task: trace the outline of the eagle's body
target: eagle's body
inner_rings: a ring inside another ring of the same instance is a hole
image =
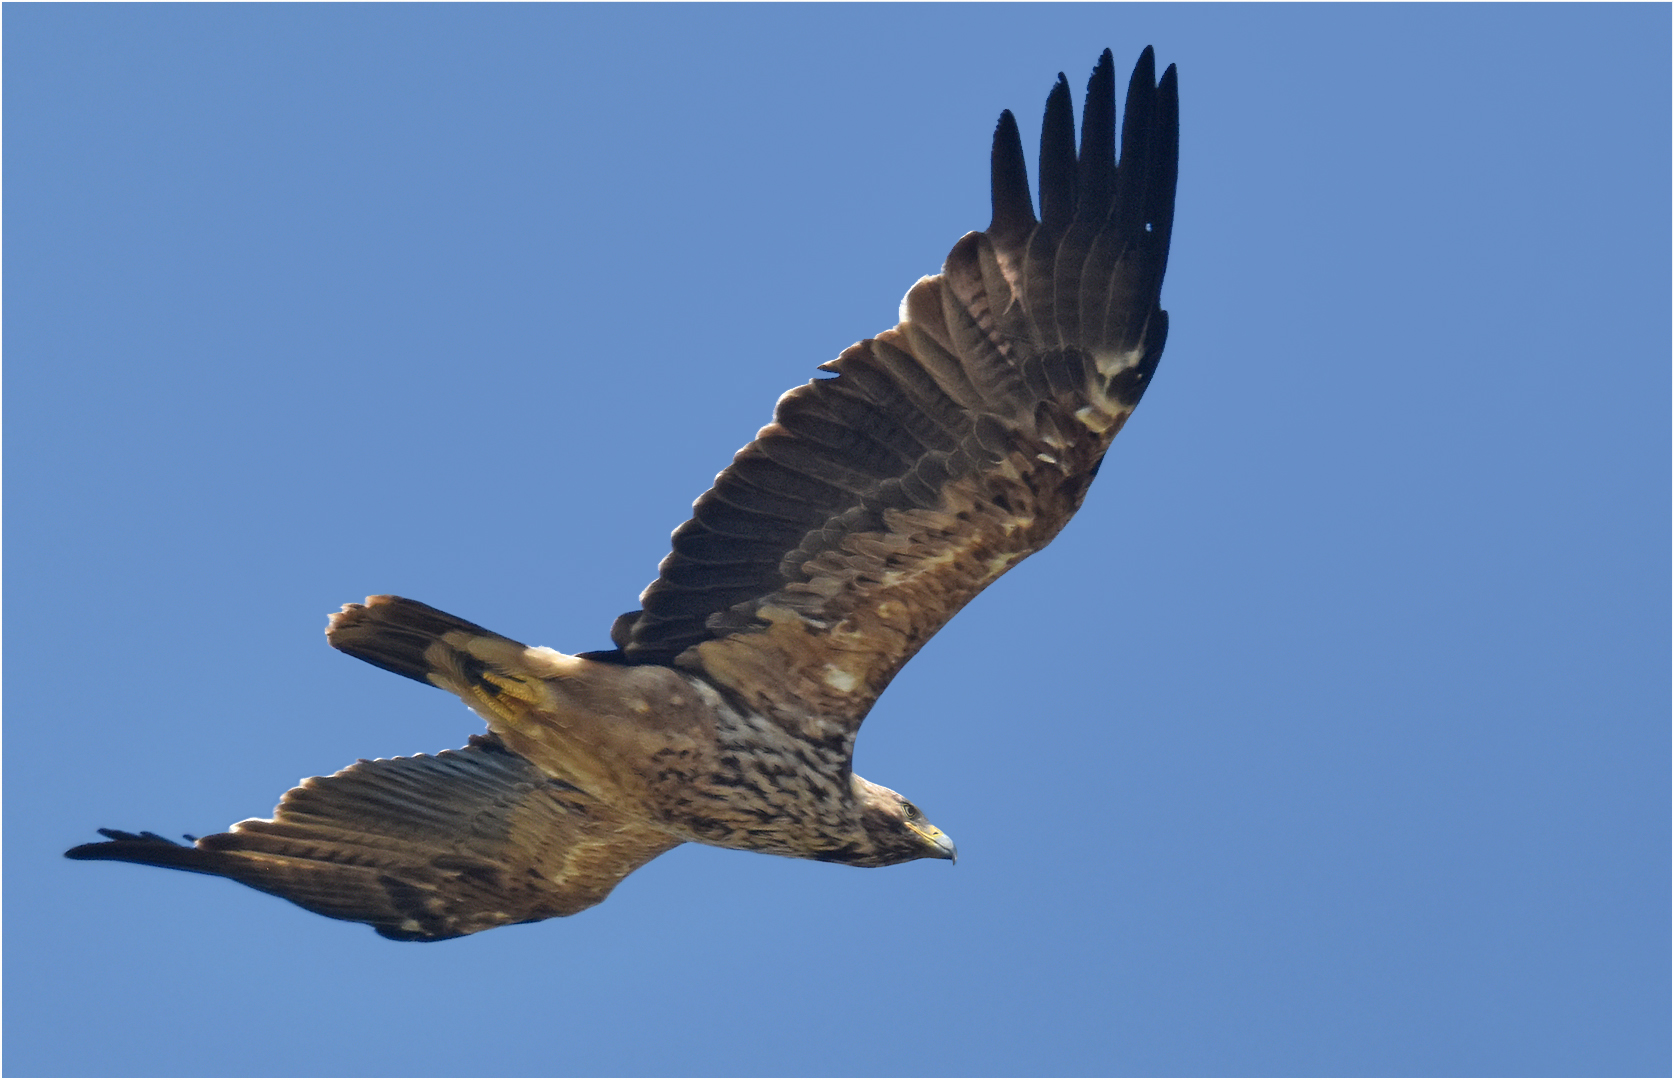
[[[578,911],[598,902],[628,873],[683,841],[871,867],[954,854],[953,844],[902,797],[851,772],[853,744],[862,720],[901,666],[978,592],[1054,537],[1080,505],[1106,451],[1150,381],[1167,331],[1158,302],[1173,214],[1178,126],[1173,68],[1157,83],[1147,48],[1130,81],[1117,166],[1113,67],[1106,51],[1090,83],[1078,157],[1067,83],[1061,77],[1049,100],[1042,134],[1040,219],[1036,220],[1015,121],[1004,113],[994,139],[992,224],[956,244],[939,276],[922,279],[906,294],[899,324],[822,367],[836,376],[793,389],[780,400],[774,418],[698,501],[637,610],[612,627],[613,650],[576,656],[526,646],[411,600],[377,596],[332,616],[329,643],[370,663],[458,694],[490,728],[461,751],[363,762],[288,792],[271,820],[250,820],[184,847],[155,836],[103,830],[109,841],[72,849],[71,857],[145,862],[230,877],[330,916],[366,922],[388,937],[428,941]]]

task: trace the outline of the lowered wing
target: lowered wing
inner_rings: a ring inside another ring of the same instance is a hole
[[[284,796],[272,819],[240,821],[227,832],[201,837],[188,847],[151,834],[100,830],[108,839],[67,851],[72,859],[129,861],[226,877],[333,918],[368,923],[383,936],[399,940],[441,940],[504,925],[572,914],[602,901],[625,876],[679,842],[641,821],[632,821],[571,785],[555,780],[490,736],[477,736],[462,750],[394,759],[364,760],[329,777],[310,778]]]

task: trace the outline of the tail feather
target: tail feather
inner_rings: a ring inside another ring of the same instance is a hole
[[[521,651],[527,647],[478,625],[416,601],[389,595],[369,596],[364,604],[348,604],[330,617],[326,633],[330,646],[380,668],[417,681],[435,685],[431,676],[438,671],[437,655],[430,650],[441,642],[452,651],[463,652],[467,642],[494,643],[502,648]]]
[[[381,668],[455,694],[489,723],[491,729],[515,739],[511,732],[528,726],[529,714],[557,706],[547,680],[570,671],[580,661],[550,649],[530,647],[419,602],[388,595],[369,597],[365,604],[349,604],[331,618],[327,630],[328,642],[339,650]]]

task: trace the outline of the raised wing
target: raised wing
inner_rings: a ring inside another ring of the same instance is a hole
[[[992,171],[993,219],[986,232],[967,234],[952,250],[940,276],[920,280],[905,297],[900,324],[821,367],[835,374],[782,396],[773,418],[697,502],[637,610],[620,618],[611,633],[619,651],[595,656],[627,663],[662,663],[702,672],[746,703],[817,740],[848,740],[893,675],[950,617],[1009,568],[1050,541],[1078,508],[1105,452],[1146,387],[1162,352],[1168,322],[1158,303],[1172,224],[1178,142],[1178,107],[1174,68],[1155,81],[1153,52],[1147,47],[1130,80],[1117,163],[1113,64],[1106,50],[1090,79],[1078,157],[1069,88],[1062,75],[1047,102],[1041,145],[1041,217],[1035,218],[1017,126],[1007,111],[995,132]]]
[[[310,778],[284,796],[271,820],[249,820],[185,846],[152,834],[100,830],[109,840],[71,849],[68,858],[144,863],[227,877],[329,917],[370,924],[380,935],[399,940],[441,940],[504,925],[572,914],[600,902],[627,874],[679,843],[667,834],[627,820],[563,781],[553,779],[491,737],[473,737],[465,749],[405,758],[364,760],[329,777]]]

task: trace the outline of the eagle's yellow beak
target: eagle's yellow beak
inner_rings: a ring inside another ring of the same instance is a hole
[[[921,826],[910,822],[905,822],[906,827],[914,833],[931,849],[928,857],[945,858],[957,864],[957,847],[950,838],[938,828],[927,823]]]

